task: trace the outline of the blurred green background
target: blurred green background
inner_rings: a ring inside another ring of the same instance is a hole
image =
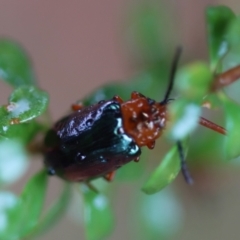
[[[61,1],[0,1],[0,36],[17,40],[27,51],[32,58],[39,85],[50,94],[50,111],[53,122],[68,112],[72,103],[89,95],[94,89],[113,81],[125,82],[129,80],[150,79],[145,84],[151,83],[152,76],[158,75],[158,63],[161,65],[163,79],[159,79],[159,89],[155,88],[151,96],[162,98],[167,80],[170,63],[176,45],[182,45],[184,49],[181,65],[196,60],[208,60],[205,17],[205,8],[210,5],[225,4],[238,14],[240,13],[240,5],[237,0],[227,1],[145,1],[137,0],[125,1],[121,0],[111,1]],[[222,152],[221,145],[222,137],[200,126],[192,136],[188,158],[194,163],[191,169],[195,182],[193,186],[186,185],[181,175],[169,186],[161,192],[151,196],[146,195],[140,190],[150,173],[159,163],[171,145],[165,138],[159,140],[153,154],[136,165],[135,172],[122,176],[123,172],[119,172],[114,181],[109,184],[99,180],[96,184],[103,192],[107,189],[107,198],[114,210],[115,226],[111,236],[102,239],[154,239],[179,239],[184,240],[197,239],[239,239],[240,200],[239,183],[239,160],[219,164]],[[67,212],[53,228],[38,239],[66,239],[70,240],[84,239],[83,212],[88,209],[81,204],[83,200],[78,191],[78,186],[74,185],[75,191]],[[17,183],[10,187],[15,193],[20,193],[27,180],[42,167],[42,155],[37,155],[33,159],[26,175]],[[52,177],[49,182],[46,207],[59,196],[63,181]],[[213,113],[205,109],[204,116],[221,124],[225,121],[221,112]],[[227,88],[227,93],[240,103],[239,87],[237,83]],[[5,104],[11,90],[8,86],[1,84],[0,95],[1,104]],[[138,86],[129,84],[129,91],[138,90],[144,93],[145,88],[144,84]],[[197,149],[204,145],[206,138],[211,139],[211,144],[205,147],[204,152]]]

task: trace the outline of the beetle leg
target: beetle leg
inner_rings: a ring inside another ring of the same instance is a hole
[[[147,143],[147,147],[150,149],[154,149],[155,145],[155,141],[151,141]]]
[[[120,104],[124,102],[122,98],[117,95],[116,94],[113,98],[113,100],[114,100],[120,103]]]
[[[135,162],[139,162],[140,158],[141,157],[138,157],[134,159]]]
[[[113,172],[110,172],[106,175],[104,177],[108,182],[109,180],[109,182],[113,180],[115,173],[115,171],[111,171]]]
[[[77,111],[83,108],[83,104],[80,102],[74,104],[73,103],[71,107],[73,111]]]
[[[98,189],[92,184],[88,181],[84,183],[87,185],[89,189],[96,193],[99,193]]]

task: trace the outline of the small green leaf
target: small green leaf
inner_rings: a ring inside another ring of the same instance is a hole
[[[7,223],[0,233],[0,239],[19,239],[20,233],[19,228],[20,230],[20,223],[23,223],[20,220],[21,209],[20,200],[19,198],[15,197],[15,202],[13,206],[6,211],[7,215],[6,217],[7,221]]]
[[[47,175],[45,171],[41,171],[41,172],[37,174],[29,180],[24,189],[17,203],[14,208],[8,211],[8,225],[1,234],[5,237],[2,239],[21,239],[29,234],[36,225],[37,224],[42,210],[45,197],[47,182]]]
[[[37,117],[42,114],[45,110],[47,106],[48,102],[48,97],[47,93],[34,87],[23,86],[17,89],[13,92],[9,98],[9,105],[0,108],[0,124],[2,127],[0,131],[0,134],[4,135],[4,134],[8,129],[9,125],[22,123],[30,120]]]
[[[114,224],[112,212],[107,198],[103,195],[101,194],[97,194],[90,190],[86,189],[83,191],[84,195],[85,205],[84,214],[86,234],[87,240],[91,240],[106,239],[106,236],[108,236],[112,230]]]
[[[203,98],[208,92],[210,87],[210,85],[212,78],[212,74],[207,64],[203,62],[194,62],[183,67],[179,70],[176,77],[175,84],[176,89],[180,92],[181,96],[183,96],[188,99],[194,100],[198,100]]]
[[[146,194],[153,194],[161,190],[168,185],[175,179],[178,174],[180,170],[180,165],[179,154],[175,145],[167,154],[164,158],[160,164],[151,175],[147,181],[144,185],[142,189]]]
[[[3,139],[5,140],[0,140],[0,183],[6,184],[7,183],[12,183],[19,179],[26,171],[29,165],[28,158],[26,151],[25,146],[23,143],[16,140],[7,140]]]
[[[229,44],[227,40],[226,34],[229,24],[235,17],[233,11],[229,8],[225,6],[216,6],[212,7],[208,7],[206,10],[207,29],[208,37],[209,54],[210,58],[210,62],[211,70],[215,71],[219,63],[219,60],[226,54],[229,49]]]
[[[35,227],[39,220],[41,212],[42,211],[46,193],[47,181],[47,175],[45,170],[43,170],[32,178],[31,177],[30,181],[26,184],[22,194],[21,195],[21,216],[24,220],[24,224],[21,223],[21,229],[20,234],[22,237],[25,236]]]
[[[5,235],[5,231],[10,223],[9,220],[9,211],[14,210],[18,202],[18,199],[13,193],[9,192],[3,191],[1,192],[0,193],[0,220],[1,218],[0,225],[0,239],[10,239]]]
[[[17,87],[25,85],[36,85],[36,80],[32,68],[30,61],[25,51],[19,45],[12,41],[4,39],[0,39],[0,78],[8,83],[14,87]]]
[[[61,196],[59,196],[55,202],[49,209],[43,217],[42,217],[37,225],[28,236],[28,238],[32,239],[32,238],[44,233],[50,229],[56,222],[60,220],[62,216],[65,212],[69,202],[71,195],[70,189],[70,185],[67,183],[65,183],[65,186]]]
[[[229,25],[229,26],[227,34],[227,39],[230,45],[232,51],[239,53],[240,53],[240,17],[236,17]]]
[[[217,94],[222,101],[225,109],[226,123],[227,134],[225,138],[225,151],[227,159],[237,158],[240,154],[240,141],[239,143],[240,135],[240,105],[239,105],[235,102],[227,97],[224,93],[220,92],[222,93]]]
[[[199,118],[201,113],[201,108],[198,103],[193,102],[183,99],[178,99],[178,100],[172,103],[169,107],[168,112],[170,121],[169,121],[167,125],[167,129],[166,133],[168,137],[174,140],[179,140],[183,139],[191,133],[198,125]]]
[[[222,70],[223,72],[232,68],[235,67],[240,64],[240,17],[236,17],[238,18],[234,18],[229,24],[226,34],[226,38],[229,45],[229,50],[222,60],[222,66],[223,66]],[[236,74],[235,79],[237,76]]]
[[[0,135],[6,139],[16,139],[20,141],[25,145],[29,143],[39,131],[43,129],[42,125],[33,120],[32,121],[20,124],[11,125],[6,128],[6,131],[3,132],[3,130]]]
[[[48,102],[48,94],[44,91],[41,90],[34,87],[29,87],[25,86],[17,89],[12,93],[9,99],[10,106],[7,107],[7,109],[12,116],[12,117],[17,118],[18,118],[20,122],[24,122],[32,119],[42,114],[46,109]]]

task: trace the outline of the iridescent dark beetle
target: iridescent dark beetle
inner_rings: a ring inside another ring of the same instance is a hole
[[[96,104],[86,107],[79,105],[73,105],[74,112],[57,122],[47,134],[45,140],[45,161],[49,174],[56,174],[69,181],[82,181],[87,182],[92,179],[103,176],[108,180],[112,179],[115,170],[125,164],[131,161],[138,161],[141,154],[141,147],[146,146],[150,149],[154,148],[155,142],[161,135],[165,127],[167,118],[167,107],[171,91],[173,87],[174,77],[181,50],[180,47],[176,52],[172,66],[170,79],[168,88],[163,101],[157,102],[137,92],[132,92],[130,100],[124,102],[120,97],[116,96],[109,100],[104,100]],[[183,175],[189,184],[192,180],[187,170],[182,148],[181,142],[177,142]],[[220,133],[225,134],[225,129],[201,117],[198,123]]]

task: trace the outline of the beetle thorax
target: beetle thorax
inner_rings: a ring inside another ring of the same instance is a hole
[[[123,117],[123,122],[124,130],[134,139],[138,146],[148,146],[149,148],[153,148],[155,144],[155,140],[160,137],[161,133],[165,126],[166,122],[166,105],[162,105],[154,101],[143,96],[139,98],[130,100],[121,104],[121,106]]]

